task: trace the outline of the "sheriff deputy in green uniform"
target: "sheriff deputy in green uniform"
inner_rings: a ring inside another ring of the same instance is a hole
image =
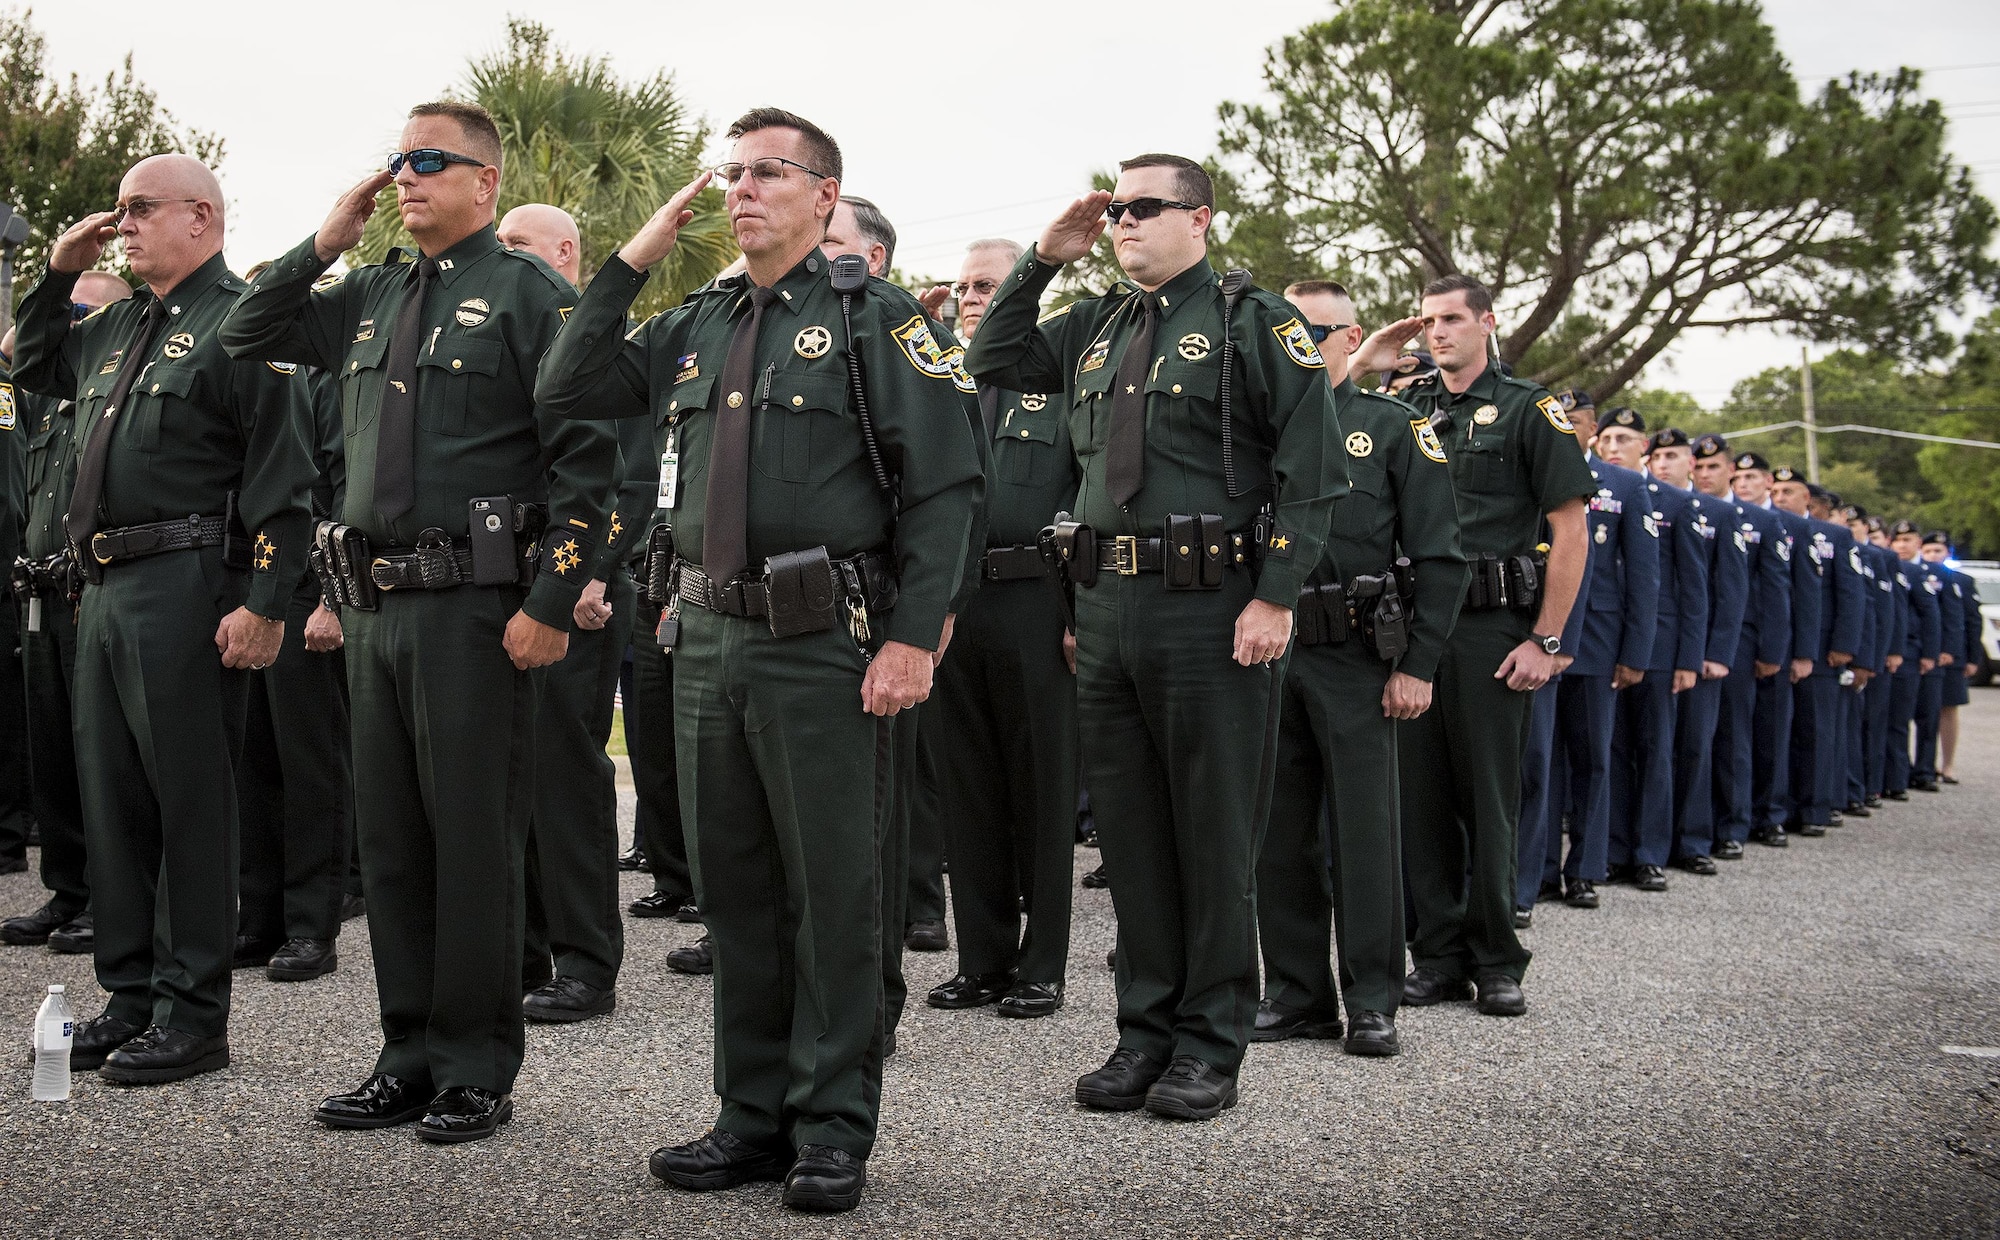
[[[534,372],[572,302],[572,289],[537,257],[504,249],[494,235],[502,147],[491,116],[475,105],[448,101],[415,107],[387,168],[348,191],[316,232],[270,265],[230,316],[223,335],[234,355],[322,366],[340,381],[348,482],[330,579],[354,604],[342,606],[354,745],[355,817],[385,1040],[373,1074],[358,1090],[325,1099],[315,1117],[331,1127],[379,1128],[417,1121],[423,1139],[451,1143],[488,1137],[512,1115],[511,1091],[522,1059],[523,862],[538,754],[532,746],[542,669],[566,653],[575,605],[604,529],[604,507],[617,457],[608,429],[558,419],[533,404]],[[379,190],[396,183],[402,222],[421,250],[322,280],[332,262],[358,242]]]
[[[839,193],[840,148],[812,122],[778,109],[755,109],[730,126],[731,160],[679,192],[596,275],[543,365],[537,393],[552,408],[575,417],[670,417],[662,479],[677,558],[664,636],[675,644],[676,746],[696,894],[713,943],[717,1120],[704,1137],[654,1152],[652,1173],[695,1192],[782,1177],[785,1204],[801,1210],[850,1210],[860,1201],[879,1108],[882,1037],[878,822],[890,779],[888,716],[923,700],[964,558],[982,475],[959,399],[971,386],[956,348],[933,337],[916,299],[818,252]],[[718,281],[627,336],[623,318],[651,268],[672,249],[692,197],[718,181],[748,273]]]
[[[1258,917],[1267,995],[1258,1012],[1255,1041],[1340,1037],[1340,1001],[1348,1012],[1344,1050],[1354,1055],[1387,1056],[1400,1052],[1394,1020],[1403,992],[1405,937],[1399,813],[1397,722],[1424,714],[1467,581],[1451,475],[1443,447],[1426,419],[1401,401],[1358,389],[1347,375],[1348,356],[1364,339],[1350,296],[1338,283],[1315,281],[1288,287],[1285,296],[1305,314],[1325,358],[1342,430],[1351,490],[1336,506],[1324,556],[1300,596],[1298,637],[1288,666],[1273,806],[1258,861]],[[1337,993],[1326,947],[1331,928],[1337,941],[1340,979]],[[1331,840],[1321,842],[1322,800],[1330,806]]]
[[[1104,1067],[1079,1079],[1075,1097],[1086,1106],[1204,1120],[1232,1105],[1258,999],[1254,864],[1271,790],[1283,666],[1300,587],[1319,560],[1334,500],[1347,489],[1339,426],[1321,358],[1296,310],[1276,295],[1219,277],[1206,260],[1213,187],[1199,164],[1175,155],[1147,155],[1123,162],[1115,194],[1089,193],[1059,215],[1006,278],[976,336],[968,363],[977,379],[1009,390],[1068,393],[1071,437],[1082,472],[1074,523],[1059,528],[1075,590],[1079,715],[1087,780],[1119,921],[1119,1045]],[[1116,258],[1130,281],[1036,321],[1039,298],[1063,265],[1085,256],[1109,219]]]
[[[1559,639],[1583,577],[1588,552],[1584,501],[1598,489],[1559,402],[1539,385],[1499,374],[1487,351],[1495,324],[1490,293],[1469,277],[1453,274],[1424,287],[1421,317],[1400,320],[1378,331],[1355,356],[1356,372],[1388,370],[1401,346],[1422,331],[1439,371],[1403,390],[1402,397],[1428,418],[1450,461],[1470,581],[1457,622],[1437,670],[1434,709],[1398,725],[1404,855],[1416,920],[1403,1002],[1414,1007],[1473,996],[1483,1014],[1515,1017],[1526,1010],[1519,983],[1530,957],[1514,930],[1516,847],[1521,775],[1533,692],[1569,663]],[[1547,520],[1546,560],[1537,550]]]
[[[242,740],[249,670],[278,658],[288,601],[305,569],[312,465],[302,431],[311,421],[304,378],[294,366],[234,360],[224,352],[219,327],[245,287],[223,260],[224,200],[212,171],[187,155],[160,155],[141,161],[124,177],[116,210],[86,216],[57,240],[48,270],[23,304],[15,380],[31,390],[74,400],[79,439],[77,475],[64,526],[87,572],[79,613],[74,711],[99,983],[112,995],[103,1014],[77,1029],[71,1068],[100,1066],[105,1078],[130,1085],[167,1082],[225,1066],[238,875],[234,762]],[[146,290],[72,326],[73,286],[115,235]]]
[[[14,567],[15,596],[20,608],[22,662],[27,692],[27,735],[33,782],[33,804],[41,841],[41,879],[51,896],[40,908],[0,923],[0,941],[12,945],[45,945],[62,954],[88,954],[94,949],[94,918],[90,911],[83,818],[78,786],[72,720],[72,692],[76,659],[76,606],[69,593],[78,582],[63,525],[75,477],[74,405],[69,400],[13,390],[18,431],[26,437],[26,523],[22,558]],[[73,314],[79,317],[132,295],[132,289],[111,272],[85,271],[73,288]],[[6,354],[11,363],[11,329]]]

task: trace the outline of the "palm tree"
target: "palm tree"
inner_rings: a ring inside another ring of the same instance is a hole
[[[500,129],[505,167],[499,203],[501,213],[528,201],[554,204],[574,215],[582,235],[583,271],[591,273],[675,192],[697,175],[710,133],[706,124],[691,115],[665,71],[637,84],[621,83],[604,58],[576,57],[552,45],[549,30],[536,22],[510,19],[507,49],[472,61],[460,92],[492,112]],[[719,194],[711,190],[694,200],[695,217],[633,308],[638,319],[672,306],[721,270],[737,253]],[[412,244],[396,212],[394,186],[386,188],[353,258],[361,262],[378,262],[391,246]]]

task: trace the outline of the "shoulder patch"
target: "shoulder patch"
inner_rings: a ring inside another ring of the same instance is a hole
[[[0,430],[11,431],[15,429],[18,418],[14,387],[10,382],[0,382]]]
[[[1568,418],[1559,401],[1553,396],[1545,394],[1536,400],[1536,406],[1552,426],[1562,433],[1575,435],[1575,428]]]
[[[310,291],[321,292],[336,287],[344,281],[346,272],[330,272],[323,275],[312,283]]]
[[[1448,461],[1439,436],[1427,417],[1410,420],[1411,431],[1422,454],[1429,459],[1441,464],[1447,464]]]
[[[1310,336],[1309,331],[1299,318],[1293,317],[1271,329],[1278,338],[1288,356],[1300,367],[1323,369],[1325,364]]]
[[[915,314],[891,332],[907,360],[921,373],[932,377],[951,380],[960,390],[971,391],[977,387],[963,369],[964,349],[955,347],[949,350],[940,347],[933,336],[923,315]]]
[[[271,361],[266,363],[270,369],[278,374],[290,376],[296,374],[299,370],[297,363]]]
[[[1071,312],[1075,303],[1071,302],[1058,307],[1040,316],[1037,321],[1037,325],[1045,325]]]

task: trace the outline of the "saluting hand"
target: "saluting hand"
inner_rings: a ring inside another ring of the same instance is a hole
[[[1059,264],[1073,262],[1088,254],[1109,223],[1103,212],[1113,198],[1109,192],[1093,191],[1078,198],[1048,225],[1035,247],[1036,255],[1044,261]]]
[[[337,201],[315,236],[315,251],[321,261],[329,263],[360,243],[367,220],[375,213],[379,191],[394,181],[394,176],[385,168],[373,173],[348,191]]]
[[[1393,366],[1405,347],[1421,333],[1424,322],[1419,316],[1395,321],[1384,326],[1367,338],[1348,360],[1348,372],[1352,376],[1386,372]]]
[[[113,212],[103,211],[87,215],[64,232],[50,252],[48,265],[51,270],[67,274],[80,272],[93,268],[101,258],[106,246],[119,234],[112,224]]]
[[[939,318],[944,307],[950,296],[950,288],[946,285],[934,285],[918,295],[918,299],[926,314],[934,319]]]
[[[704,171],[660,208],[618,252],[621,259],[635,270],[643,272],[659,261],[675,247],[680,229],[692,221],[694,214],[687,204],[711,182],[712,172]]]

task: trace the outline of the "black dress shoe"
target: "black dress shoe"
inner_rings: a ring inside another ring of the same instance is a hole
[[[1513,925],[1516,930],[1524,930],[1532,927],[1532,910],[1525,908],[1516,908],[1513,915]]]
[[[1009,970],[973,975],[959,973],[928,991],[927,1002],[930,1006],[944,1010],[965,1010],[996,1002],[1015,985],[1015,973]]]
[[[87,910],[50,935],[47,946],[50,951],[59,954],[92,954],[94,950],[94,914]]]
[[[72,1072],[98,1069],[104,1062],[108,1055],[144,1032],[142,1027],[103,1014],[74,1026],[70,1065]]]
[[[1518,981],[1510,976],[1496,971],[1489,971],[1480,974],[1476,980],[1477,995],[1476,1008],[1483,1016],[1514,1017],[1525,1014],[1526,1008],[1525,998]]]
[[[152,1026],[109,1054],[99,1069],[99,1076],[114,1083],[130,1085],[163,1084],[227,1067],[230,1060],[226,1036],[204,1038],[184,1031]]]
[[[943,921],[939,919],[922,919],[908,925],[905,932],[904,943],[907,950],[922,952],[942,952],[949,948],[948,935]]]
[[[1750,833],[1750,839],[1765,846],[1776,848],[1788,848],[1788,838],[1783,828],[1778,826],[1756,827]]]
[[[1807,838],[1817,838],[1826,836],[1828,827],[1824,824],[1816,824],[1800,822],[1789,828],[1789,833]]]
[[[1564,900],[1569,907],[1581,909],[1597,909],[1600,905],[1600,898],[1593,881],[1578,878],[1568,880]]]
[[[1619,884],[1632,882],[1636,879],[1638,867],[1630,863],[1621,863],[1607,866],[1606,883]]]
[[[677,911],[674,918],[679,922],[689,924],[702,924],[703,920],[700,910],[694,899],[690,895]]]
[[[1872,817],[1872,811],[1862,802],[1851,802],[1842,811],[1846,817],[1866,819]]]
[[[1638,890],[1649,892],[1665,892],[1668,888],[1664,868],[1656,865],[1639,865],[1634,868],[1633,881]]]
[[[1472,998],[1472,986],[1464,979],[1453,979],[1428,968],[1417,968],[1407,975],[1404,984],[1404,1004],[1408,1006],[1429,1006],[1450,1001],[1462,1001]]]
[[[1115,971],[1117,964],[1117,950],[1115,946],[1114,948],[1107,952],[1106,961],[1107,969]]]
[[[418,1120],[427,1110],[435,1091],[427,1084],[414,1083],[378,1071],[353,1091],[328,1097],[315,1110],[312,1118],[329,1127],[352,1129],[376,1129],[397,1126]]]
[[[1083,887],[1093,889],[1107,889],[1110,885],[1105,865],[1101,865],[1085,873],[1080,880]]]
[[[59,906],[52,900],[31,913],[0,921],[0,943],[17,946],[35,946],[45,944],[52,933],[70,922],[77,914]]]
[[[1727,840],[1716,843],[1712,855],[1715,860],[1724,861],[1733,861],[1742,859],[1745,850],[1741,843],[1731,840]]]
[[[635,918],[671,918],[676,916],[689,899],[685,894],[655,891],[639,898],[628,905],[628,913]]]
[[[1710,857],[1694,854],[1690,854],[1676,859],[1672,863],[1674,867],[1696,875],[1713,875],[1717,873],[1717,867]]]
[[[1883,804],[1882,796],[1878,794],[1872,793],[1865,798],[1864,803],[1865,807],[1871,810],[1881,808]]]
[[[1891,790],[1886,792],[1882,795],[1888,800],[1900,802],[1907,802],[1908,795],[1906,790]]]
[[[1017,984],[1001,998],[996,1008],[996,1014],[1002,1017],[1021,1019],[1041,1018],[1053,1015],[1063,1007],[1063,987],[1061,983],[1030,982]]]
[[[618,861],[619,870],[627,872],[649,870],[646,857],[642,849],[635,846],[619,856]]]
[[[1146,1092],[1144,1104],[1148,1112],[1168,1118],[1191,1120],[1207,1120],[1238,1103],[1237,1080],[1221,1073],[1204,1061],[1192,1056],[1176,1056],[1168,1068]]]
[[[363,895],[350,893],[343,896],[340,916],[342,922],[366,916],[366,901]]]
[[[1939,778],[1939,782],[1945,785],[1957,785],[1960,781],[1953,776],[1940,774]]]
[[[270,959],[266,971],[267,978],[272,981],[289,982],[309,980],[334,972],[339,965],[334,940],[293,938],[286,941]]]
[[[785,1176],[782,1203],[791,1209],[819,1213],[851,1212],[859,1204],[865,1184],[865,1161],[834,1147],[808,1144],[801,1146],[796,1159]]]
[[[1265,999],[1259,1003],[1251,1036],[1252,1042],[1275,1042],[1297,1038],[1312,1040],[1326,1040],[1342,1037],[1342,1023],[1338,1015],[1320,1015]]]
[[[1121,1047],[1113,1052],[1103,1067],[1079,1078],[1074,1089],[1076,1102],[1093,1109],[1108,1111],[1130,1111],[1139,1109],[1145,1105],[1149,1088],[1166,1070],[1167,1064],[1132,1049]]]
[[[1562,884],[1555,880],[1544,880],[1540,886],[1537,893],[1536,902],[1555,901],[1562,899],[1564,894]]]
[[[1912,779],[1909,784],[1909,789],[1930,793],[1937,793],[1940,785],[1934,780],[1927,779],[1923,780]]]
[[[233,969],[264,968],[282,944],[282,940],[274,940],[248,935],[237,935],[234,944]]]
[[[783,1179],[792,1160],[791,1151],[760,1148],[716,1128],[690,1143],[656,1149],[649,1158],[648,1169],[653,1176],[682,1189],[698,1192],[723,1190],[754,1181],[775,1181]]]
[[[1352,1015],[1343,1047],[1345,1054],[1362,1057],[1392,1057],[1400,1054],[1399,1039],[1393,1018],[1381,1012],[1363,1011]]]
[[[523,998],[523,1012],[527,1019],[541,1023],[573,1023],[612,1012],[616,1005],[616,988],[598,988],[573,977],[560,975]]]
[[[713,973],[713,943],[710,935],[704,934],[695,943],[673,949],[667,953],[666,960],[669,967],[678,972],[693,975],[707,975]]]
[[[461,1143],[484,1139],[493,1135],[512,1115],[511,1094],[502,1094],[480,1087],[452,1087],[441,1091],[432,1101],[419,1122],[418,1134],[422,1139],[435,1143]]]

